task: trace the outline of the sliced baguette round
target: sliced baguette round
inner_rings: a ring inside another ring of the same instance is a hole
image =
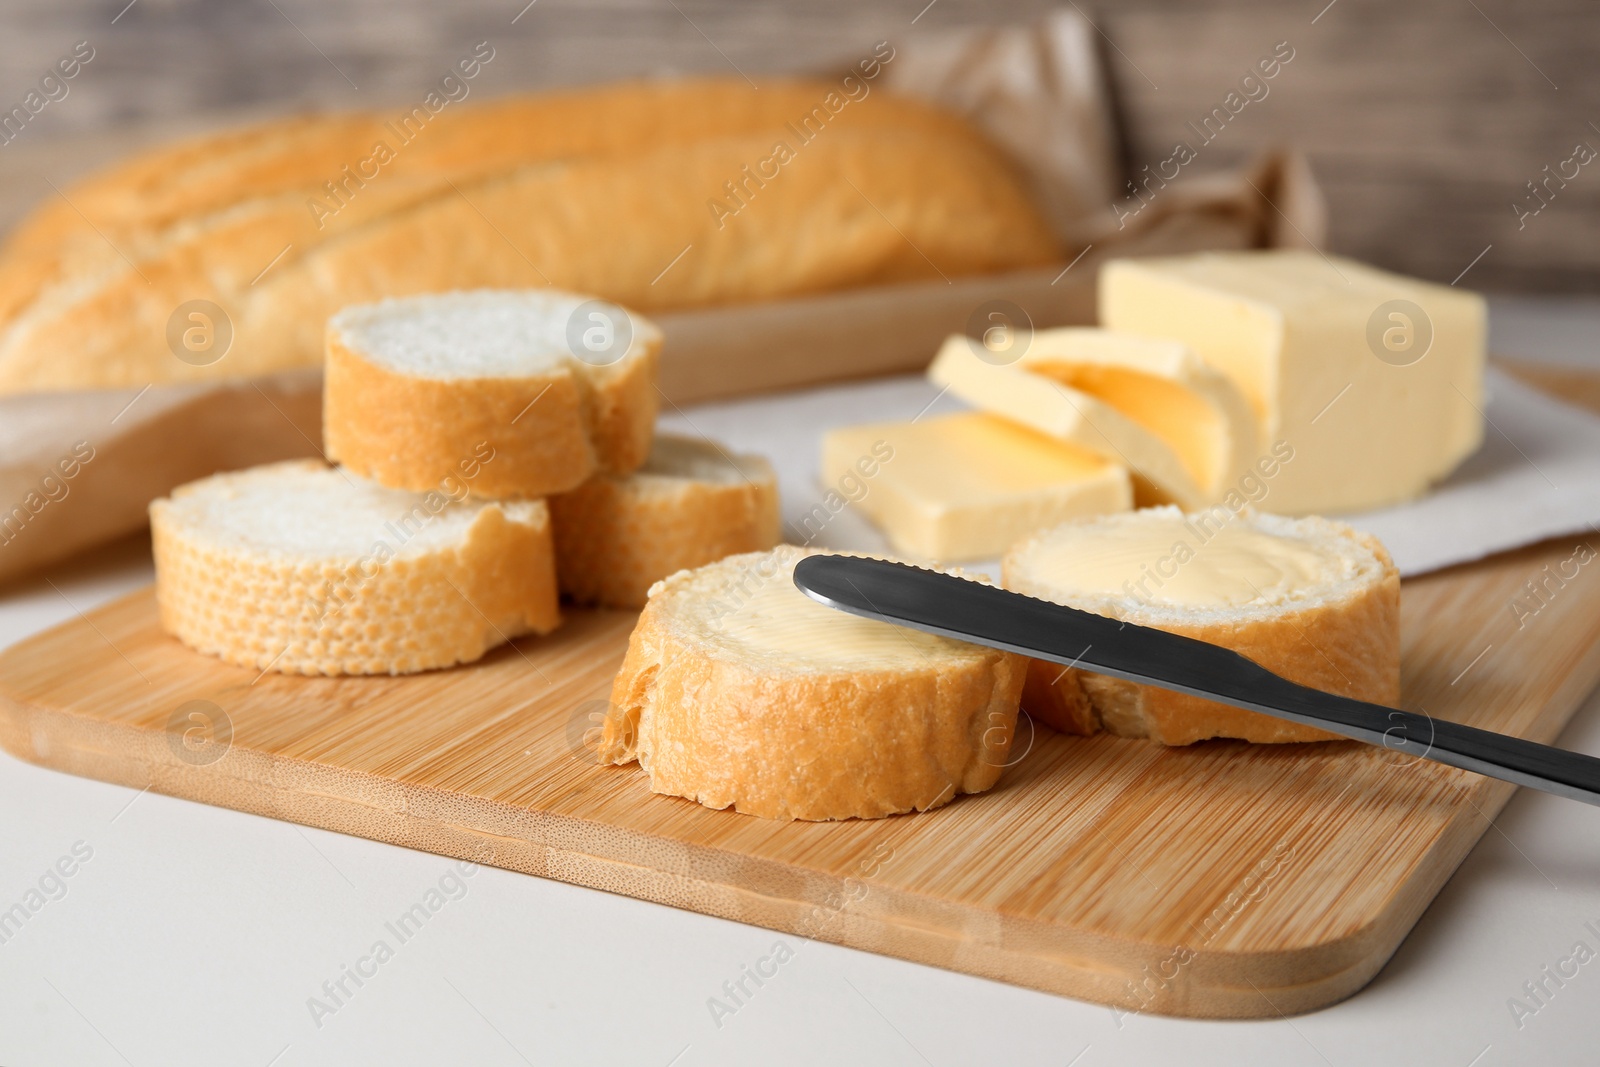
[[[548,510],[542,501],[458,502],[445,490],[419,494],[385,488],[312,460],[277,463],[188,483],[149,506],[162,627],[196,650],[251,668],[307,675],[402,674],[477,660],[489,649],[524,633],[547,633],[560,624]]]
[[[872,818],[941,806],[958,793],[978,793],[994,785],[1007,761],[1025,670],[1023,657],[837,612],[805,597],[793,584],[793,567],[811,551],[784,544],[768,552],[737,555],[693,571],[678,572],[656,585],[633,633],[596,751],[602,763],[640,762],[654,791],[767,818],[818,820]]]
[[[575,488],[598,472],[625,473],[639,467],[648,455],[657,407],[655,380],[661,333],[649,320],[584,296],[550,290],[481,290],[427,295],[347,307],[327,323],[323,437],[329,458],[388,487],[427,492],[460,473],[462,464],[478,457],[483,470],[469,482],[472,495],[485,497],[538,497]]]
[[[641,609],[653,584],[678,571],[698,567],[731,555],[771,548],[780,540],[779,498],[776,474],[764,457],[732,454],[709,440],[662,434],[656,437],[644,466],[628,475],[601,474],[570,492],[549,497],[560,590],[578,603]]]
[[[1399,573],[1379,540],[1336,522],[1314,517],[1295,519],[1218,507],[1188,515],[1171,506],[1067,523],[1019,543],[1003,559],[1003,585],[1031,596],[1228,647],[1292,681],[1354,698],[1392,706],[1399,700]],[[1178,746],[1218,736],[1270,743],[1335,739],[1325,731],[1192,696],[1033,660],[1023,703],[1030,714],[1065,732],[1088,734],[1099,730]]]

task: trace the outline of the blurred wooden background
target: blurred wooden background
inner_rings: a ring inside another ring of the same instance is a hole
[[[1293,0],[1076,0],[1107,36],[1106,63],[1122,111],[1129,171],[1157,162],[1281,40],[1296,50],[1294,60],[1194,163],[1195,172],[1236,165],[1267,145],[1290,144],[1306,150],[1331,203],[1330,249],[1447,283],[1471,265],[1461,284],[1488,290],[1600,291],[1600,159],[1548,194],[1549,205],[1520,223],[1513,205],[1535,206],[1529,186],[1571,158],[1579,143],[1600,149],[1600,7],[1596,0]],[[978,23],[1033,20],[1056,6],[1044,0],[825,0],[788,4],[757,0],[507,0],[137,0],[4,0],[0,10],[0,110],[10,110],[79,39],[91,42],[96,57],[0,156],[0,225],[7,225],[56,182],[149,138],[240,113],[410,104],[477,40],[490,40],[498,55],[472,87],[475,94],[674,72],[740,70],[749,75],[826,67],[882,39],[902,43],[930,30]]]

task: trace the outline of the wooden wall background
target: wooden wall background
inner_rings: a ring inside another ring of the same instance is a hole
[[[1237,164],[1266,145],[1292,144],[1306,150],[1331,202],[1331,249],[1447,283],[1481,255],[1462,283],[1485,289],[1597,291],[1600,283],[1600,159],[1586,167],[1520,228],[1513,203],[1531,203],[1527,184],[1570,157],[1580,141],[1600,150],[1600,4],[1593,0],[1131,0],[1076,0],[1108,36],[1107,62],[1125,123],[1130,170],[1165,158],[1184,128],[1220,102],[1247,66],[1286,40],[1296,59],[1193,165],[1195,172]],[[1034,19],[1054,6],[1044,0],[824,0],[788,4],[765,0],[534,0],[401,0],[134,0],[0,0],[0,110],[8,110],[79,39],[97,49],[93,61],[0,157],[0,225],[7,224],[56,183],[132,144],[229,114],[411,103],[475,42],[488,38],[498,55],[473,86],[479,94],[648,74],[741,69],[753,75],[826,66],[885,38],[898,43],[946,26]]]

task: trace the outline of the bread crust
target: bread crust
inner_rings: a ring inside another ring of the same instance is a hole
[[[699,597],[695,576],[683,571],[656,585],[641,616],[612,689],[612,703],[597,751],[602,764],[637,761],[649,773],[652,791],[771,819],[827,820],[876,817],[940,807],[959,793],[977,793],[992,787],[1006,766],[1026,664],[1022,656],[971,646],[959,657],[935,657],[910,669],[832,670],[798,669],[733,653],[684,617],[682,599]],[[810,552],[789,545],[771,552],[738,556],[710,566],[739,570],[773,557],[782,563],[768,580],[790,582],[794,562]]]
[[[765,460],[742,455],[737,462],[749,474],[737,481],[709,481],[688,476],[660,477],[640,473],[624,476],[601,474],[571,491],[548,497],[553,529],[560,590],[577,603],[622,608],[642,609],[653,584],[678,571],[692,569],[733,555],[772,548],[781,539],[777,477]]]
[[[326,191],[322,184],[351,162],[352,146],[365,148],[381,140],[402,151],[385,168],[385,174],[414,183],[461,182],[547,160],[634,156],[642,146],[659,147],[776,131],[835,87],[812,79],[769,79],[758,90],[733,77],[708,77],[633,81],[507,97],[450,109],[448,120],[428,127],[427,136],[399,145],[392,115],[356,112],[289,116],[183,139],[143,151],[76,182],[68,190],[71,203],[49,197],[7,239],[6,252],[55,252],[68,235],[94,237],[88,223],[122,247],[143,242],[175,225],[229,210],[242,202],[284,201],[296,216],[309,217],[299,196]],[[879,92],[850,106],[851,130],[907,130],[964,142],[976,149],[994,147],[957,115],[911,97]],[[355,188],[365,196],[381,186],[375,182]],[[343,211],[326,223],[329,230],[344,219]],[[115,250],[99,249],[108,262]]]
[[[1044,660],[1029,659],[1021,701],[1022,706],[1031,717],[1063,733],[1088,736],[1100,731],[1100,721],[1082,682],[1083,672]]]
[[[327,328],[323,415],[324,445],[328,459],[389,487],[425,492],[461,480],[472,495],[485,498],[540,497],[573,489],[600,472],[625,474],[641,465],[648,455],[657,409],[656,379],[661,333],[649,320],[634,315],[635,347],[617,364],[605,368],[571,363],[545,374],[514,378],[437,379],[405,374],[366,358],[342,335],[335,319]],[[476,468],[471,478],[461,478],[470,463]]]
[[[315,461],[296,461],[208,478],[179,488],[150,506],[159,613],[163,628],[193,649],[254,670],[309,675],[403,674],[475,661],[504,641],[528,633],[548,633],[560,624],[550,525],[543,501],[484,505],[459,542],[421,555],[400,555],[365,570],[356,559],[307,560],[286,555],[217,548],[180,515],[176,503],[191,493],[226,491],[231,482],[263,471],[327,469]]]
[[[0,392],[252,376],[318,362],[323,321],[344,304],[465,286],[552,286],[587,291],[642,309],[703,306],[903,280],[1015,269],[1054,260],[1061,250],[1013,167],[969,125],[928,105],[878,92],[842,111],[821,137],[798,143],[788,127],[834,87],[822,82],[777,82],[756,93],[739,82],[705,79],[681,84],[616,86],[463,108],[397,150],[376,178],[358,183],[341,175],[357,150],[394,137],[372,115],[297,119],[160,150],[66,190],[72,209],[52,200],[20,228],[0,258]],[[177,305],[197,298],[220,305],[235,330],[234,346],[219,362],[197,367],[173,358],[164,337]],[[747,179],[786,140],[796,161],[768,179]],[[729,182],[748,182],[746,196],[707,210]],[[328,185],[345,183],[333,214]]]
[[[1158,620],[1144,617],[1136,602],[1113,616],[1229,648],[1293,682],[1369,702],[1396,707],[1400,698],[1400,578],[1391,556],[1376,538],[1338,523],[1324,524],[1371,551],[1381,563],[1381,575],[1341,599],[1295,610],[1266,610],[1228,621],[1185,622],[1168,614]],[[1267,743],[1339,740],[1338,734],[1189,695],[1076,669],[1041,661],[1031,661],[1026,708],[1031,715],[1064,732],[1089,735],[1100,729],[1122,736],[1143,737],[1167,745],[1185,745],[1218,736]],[[1003,562],[1003,583],[1007,588],[1056,602],[1068,602],[1019,569],[1016,548]]]

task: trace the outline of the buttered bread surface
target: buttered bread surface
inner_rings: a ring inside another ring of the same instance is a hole
[[[598,751],[603,763],[640,763],[654,791],[767,818],[815,820],[870,818],[943,806],[959,794],[981,792],[993,786],[1007,763],[1026,667],[1020,656],[837,612],[809,599],[793,585],[793,567],[809,550],[783,545],[673,575],[654,587],[629,641],[627,655],[614,683]]]
[[[964,646],[951,639],[834,610],[801,593],[791,580],[761,582],[740,604],[714,621],[715,640],[737,655],[751,655],[776,662],[786,671],[904,669],[931,655],[956,653]]]
[[[1323,595],[1326,588],[1348,580],[1360,565],[1314,541],[1233,522],[1221,523],[1211,515],[1180,516],[1164,509],[1158,514],[1142,514],[1138,520],[1094,524],[1073,538],[1040,539],[1014,557],[1018,568],[1025,568],[1035,581],[1082,596],[1130,597],[1150,606],[1202,609],[1247,607]]]
[[[1003,560],[1004,585],[1027,595],[1228,647],[1293,682],[1392,707],[1399,695],[1399,575],[1379,541],[1334,521],[1233,512],[1221,506],[1188,515],[1171,506],[1068,523],[1021,542]],[[1064,732],[1091,734],[1101,730],[1178,746],[1217,736],[1271,743],[1334,739],[1322,730],[1167,690],[1035,660],[1031,666],[1023,703],[1030,713]]]

